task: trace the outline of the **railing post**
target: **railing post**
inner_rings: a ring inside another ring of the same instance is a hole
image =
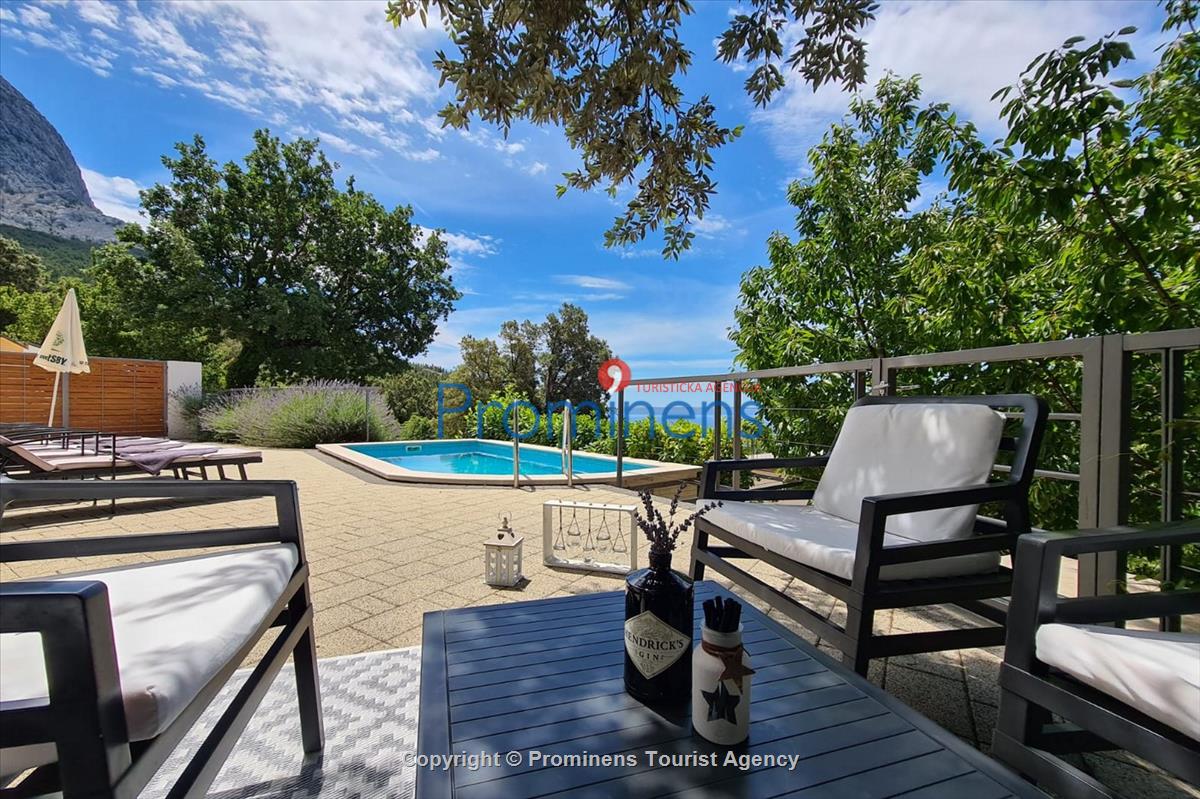
[[[563,453],[564,463],[567,473],[567,487],[573,487],[573,437],[574,433],[573,406],[571,401],[567,399],[564,411],[564,424],[563,441],[565,448]],[[547,423],[551,425],[552,431],[552,419],[548,416]]]
[[[1116,334],[1096,338],[1093,347],[1084,355],[1083,400],[1080,449],[1080,527],[1108,527],[1125,523],[1128,515],[1129,457],[1130,355],[1124,351],[1122,335]],[[1123,552],[1106,552],[1079,556],[1078,562],[1078,596],[1097,596],[1115,593],[1125,571]]]
[[[722,394],[721,387],[721,382],[719,379],[714,382],[714,417],[713,440],[713,460],[720,460],[721,456],[721,398]]]
[[[519,488],[520,484],[520,472],[519,433],[519,408],[517,404],[513,402],[512,409],[512,420],[513,448],[513,488]]]
[[[867,379],[866,373],[857,369],[853,374],[854,384],[854,399],[856,401],[866,396],[868,392]]]
[[[623,486],[623,464],[624,450],[623,446],[624,426],[624,388],[618,389],[617,406],[617,427],[616,450],[617,463],[616,478],[618,488]]]
[[[1161,444],[1163,452],[1161,487],[1161,518],[1164,523],[1183,519],[1183,497],[1184,463],[1183,436],[1176,426],[1184,417],[1185,401],[1185,349],[1164,349],[1161,353]],[[1182,547],[1164,546],[1160,550],[1161,581],[1177,584],[1181,576]],[[1181,631],[1181,617],[1177,615],[1160,617],[1160,630],[1176,632]]]
[[[896,370],[886,364],[887,359],[878,358],[872,366],[872,385],[870,391],[880,395],[895,395],[895,384]]]
[[[740,379],[734,382],[734,400],[732,412],[733,413],[731,427],[733,455],[734,460],[739,460],[743,457],[742,426],[742,393],[743,383]],[[733,488],[740,489],[742,480],[740,471],[735,471],[732,476]]]

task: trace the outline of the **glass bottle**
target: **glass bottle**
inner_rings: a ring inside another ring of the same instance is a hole
[[[626,606],[624,634],[625,643],[624,680],[627,693],[648,705],[686,705],[689,700],[692,668],[693,606],[693,581],[682,573],[671,569],[671,552],[651,549],[648,568],[636,571],[627,577]]]

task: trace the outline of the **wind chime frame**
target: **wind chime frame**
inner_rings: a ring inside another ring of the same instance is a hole
[[[627,505],[550,500],[543,503],[543,559],[546,566],[590,572],[600,572],[624,575],[638,569],[637,551],[638,538],[634,515],[637,506]],[[628,553],[628,563],[612,562]],[[572,549],[580,553],[579,557],[568,556]]]

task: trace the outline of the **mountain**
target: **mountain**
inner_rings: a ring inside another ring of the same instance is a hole
[[[101,213],[92,201],[73,155],[56,129],[24,96],[0,75],[0,223],[61,237],[89,241],[110,241],[122,221]]]

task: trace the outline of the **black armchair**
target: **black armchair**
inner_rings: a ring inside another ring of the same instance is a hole
[[[244,528],[0,543],[0,562],[214,548],[220,552],[45,579],[10,581],[0,585],[0,795],[16,797],[58,792],[64,797],[133,797],[142,790],[258,642],[276,627],[278,634],[177,780],[171,796],[202,797],[287,658],[292,657],[298,686],[300,733],[305,752],[319,752],[324,744],[308,578],[295,484],[287,481],[191,482],[159,480],[88,482],[14,481],[0,476],[0,523],[4,508],[13,501],[46,502],[124,498],[235,499],[273,497],[277,524]],[[15,785],[15,776],[33,770]]]
[[[1008,640],[1000,677],[1001,694],[999,718],[993,741],[993,754],[1027,776],[1064,797],[1112,798],[1118,794],[1061,758],[1065,753],[1124,749],[1192,783],[1200,785],[1200,634],[1129,630],[1104,625],[1151,617],[1200,613],[1200,590],[1061,599],[1057,592],[1061,559],[1089,553],[1200,542],[1200,521],[1196,519],[1144,529],[1119,528],[1068,533],[1037,533],[1021,538],[1009,617]],[[1051,715],[1066,721],[1055,724]]]
[[[975,397],[867,397],[855,403],[829,456],[791,459],[761,459],[708,462],[702,476],[702,498],[726,503],[697,521],[691,560],[692,577],[700,579],[708,566],[803,625],[840,650],[847,664],[864,675],[872,658],[951,649],[1001,645],[1004,640],[1005,607],[991,600],[1009,595],[1012,572],[999,564],[1001,550],[1013,550],[1018,536],[1030,530],[1028,496],[1048,412],[1045,402],[1029,394]],[[876,635],[873,629],[874,614],[880,610],[949,603],[964,608],[991,624],[919,633]],[[758,559],[846,603],[847,623],[841,627],[729,562],[745,558]],[[816,491],[781,487],[741,490],[720,485],[721,473],[756,468],[799,468],[823,467]],[[999,450],[1013,452],[1007,479],[988,483]],[[1021,426],[1015,437],[1004,436],[1000,409],[1019,409]],[[976,516],[977,506],[994,502],[1003,506],[1003,521]],[[711,545],[712,537],[728,545]]]

